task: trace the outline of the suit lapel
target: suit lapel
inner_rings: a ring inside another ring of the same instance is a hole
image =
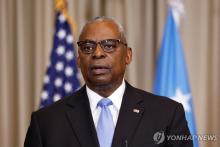
[[[141,97],[138,97],[138,95],[136,92],[135,88],[131,87],[128,83],[126,83],[126,87],[122,102],[121,108],[120,110],[118,119],[117,124],[115,130],[112,146],[113,147],[124,146],[128,146],[125,144],[128,144],[132,139],[136,129],[143,115],[144,111],[144,106],[142,102],[143,101]]]
[[[89,101],[86,92],[86,90],[85,85],[80,91],[76,92],[74,96],[72,98],[71,97],[67,103],[68,107],[67,114],[68,120],[70,121],[72,128],[78,139],[82,147],[91,147],[91,146],[95,147],[99,147],[98,141],[94,124],[92,117],[91,110],[90,111]]]

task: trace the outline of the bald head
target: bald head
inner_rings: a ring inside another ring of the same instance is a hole
[[[125,36],[125,32],[122,25],[119,22],[112,18],[104,16],[100,16],[102,17],[97,17],[87,22],[83,27],[80,34],[79,39],[80,40],[85,39],[84,37],[87,32],[88,34],[88,29],[92,26],[97,26],[97,28],[98,29],[99,29],[98,27],[100,27],[101,30],[102,28],[99,26],[101,25],[107,25],[105,26],[110,27],[115,30],[118,34],[118,39],[119,39],[125,43],[127,43],[126,37]]]

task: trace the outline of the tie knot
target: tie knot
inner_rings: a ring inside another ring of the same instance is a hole
[[[108,106],[113,104],[111,100],[107,98],[103,98],[98,102],[97,106],[100,106],[102,109],[104,106]]]

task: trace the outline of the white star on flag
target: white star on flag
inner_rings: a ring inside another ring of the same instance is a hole
[[[66,42],[70,44],[73,43],[73,36],[72,35],[68,35],[66,39],[68,41]]]
[[[54,102],[55,102],[61,99],[61,96],[59,94],[55,94],[53,98]]]
[[[65,52],[65,47],[61,45],[60,47],[59,45],[56,51],[58,55],[63,55]]]
[[[67,83],[69,82],[65,83],[64,87],[65,91],[69,93],[70,91],[71,93],[72,89],[71,83]]]
[[[66,17],[62,14],[61,15],[60,14],[58,18],[61,23],[64,23],[66,21]]]
[[[60,29],[58,32],[58,34],[57,34],[59,39],[61,39],[61,40],[65,38],[66,36],[66,31],[64,29]]]
[[[68,51],[66,54],[66,59],[69,61],[73,59],[74,57],[74,55],[72,51]]]
[[[62,86],[62,79],[60,78],[56,78],[55,82],[55,86],[58,87]]]
[[[50,82],[50,79],[48,75],[47,74],[44,78],[44,83],[46,84]]]
[[[189,103],[190,97],[191,99],[191,94],[184,94],[179,87],[178,89],[177,87],[176,91],[175,96],[174,96],[170,98],[182,104],[184,108],[184,109],[186,112],[190,112],[191,110]]]
[[[57,71],[62,71],[64,67],[64,64],[61,62],[57,62],[55,67]]]
[[[42,99],[44,99],[44,100],[48,98],[48,92],[47,91],[43,91],[41,95]]]
[[[65,68],[65,74],[68,78],[69,77],[73,75],[73,69],[69,66]]]

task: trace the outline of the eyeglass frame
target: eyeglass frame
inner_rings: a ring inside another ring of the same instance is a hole
[[[116,48],[117,48],[120,43],[126,46],[127,48],[127,43],[125,43],[119,39],[106,39],[98,41],[88,40],[82,40],[77,42],[77,44],[81,51],[86,54],[90,54],[94,53],[98,45],[99,44],[103,51],[107,53],[109,53],[114,52]],[[103,41],[107,41],[108,40],[113,40],[118,42],[116,43],[118,43],[114,49],[110,50],[109,51],[104,48],[102,43]],[[94,43],[95,44],[94,49],[90,52],[86,52],[86,51],[81,49],[81,45],[82,43],[86,43],[87,42]]]

